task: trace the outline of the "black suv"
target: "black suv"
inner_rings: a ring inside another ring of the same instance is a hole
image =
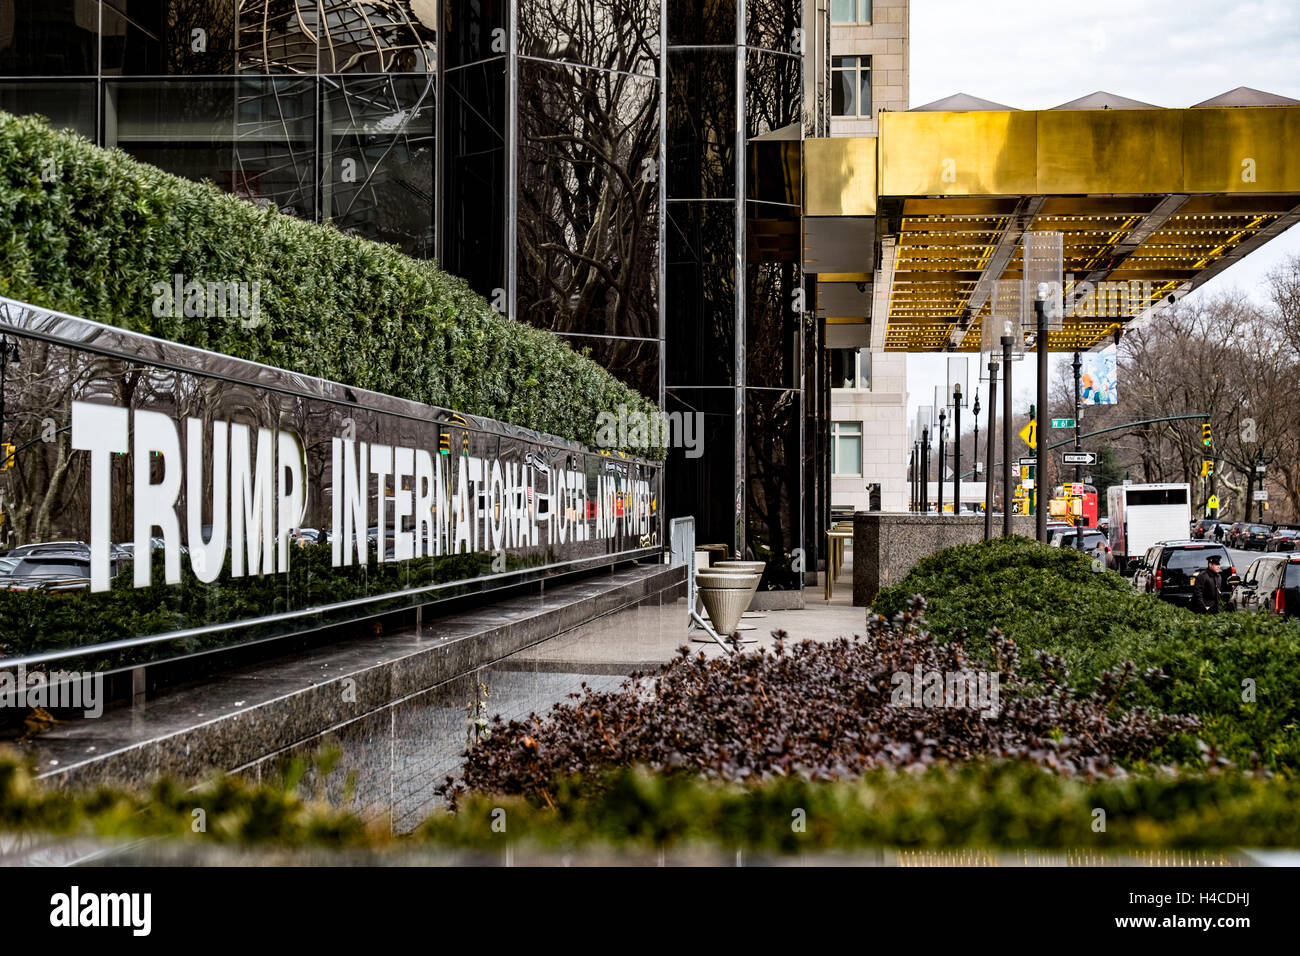
[[[1220,560],[1220,590],[1225,604],[1238,578],[1230,556],[1221,544],[1189,540],[1185,541],[1162,542],[1155,547],[1145,581],[1145,589],[1172,603],[1187,607],[1191,605],[1194,578],[1207,567],[1210,555],[1217,555]]]
[[[1253,523],[1243,523],[1234,536],[1235,546],[1240,549],[1252,549],[1265,550],[1273,533],[1273,529],[1268,525]]]

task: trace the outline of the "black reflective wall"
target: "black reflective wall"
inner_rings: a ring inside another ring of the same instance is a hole
[[[667,409],[699,411],[705,417],[703,455],[695,459],[674,451],[667,473],[668,516],[695,515],[697,542],[726,544],[746,557],[768,562],[765,589],[802,588],[805,363],[809,344],[801,265],[802,83],[800,2],[670,2],[667,11],[667,191],[665,320]]]

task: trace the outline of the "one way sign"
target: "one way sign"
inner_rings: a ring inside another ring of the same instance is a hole
[[[1067,465],[1095,465],[1097,462],[1097,454],[1093,452],[1065,452],[1063,455],[1063,462]]]

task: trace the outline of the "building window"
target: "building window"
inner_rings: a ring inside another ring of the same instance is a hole
[[[870,117],[872,113],[871,91],[870,84],[871,56],[834,56],[832,60],[832,112],[833,116],[856,117]]]
[[[870,389],[871,355],[867,349],[830,349],[831,371],[831,387],[836,388]]]
[[[867,24],[872,22],[872,0],[832,0],[832,7],[831,14],[833,23],[858,23]]]
[[[859,477],[862,473],[862,422],[833,422],[831,426],[832,466],[832,475],[839,477]]]

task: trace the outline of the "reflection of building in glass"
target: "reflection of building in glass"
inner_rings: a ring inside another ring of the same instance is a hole
[[[798,549],[810,571],[829,502],[828,369],[803,263],[802,152],[811,101],[826,115],[832,89],[828,59],[804,55],[830,35],[830,4],[785,0],[409,0],[156,0],[0,0],[0,109],[39,113],[96,141],[185,177],[210,180],[223,190],[440,262],[512,318],[551,330],[671,411],[704,415],[703,458],[669,457],[664,512],[697,516],[700,542],[723,542],[749,557],[770,559],[769,586],[799,587]]]

